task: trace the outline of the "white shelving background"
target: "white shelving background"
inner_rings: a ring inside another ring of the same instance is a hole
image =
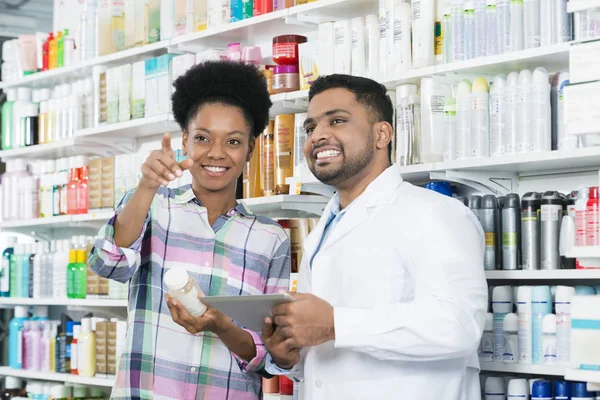
[[[113,387],[115,381],[113,377],[108,378],[92,377],[84,377],[70,374],[52,373],[35,372],[10,368],[8,367],[0,367],[0,376],[9,376],[27,379],[41,380],[46,381],[63,382],[67,383],[109,388]]]

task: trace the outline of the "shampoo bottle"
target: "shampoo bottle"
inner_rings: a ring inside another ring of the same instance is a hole
[[[414,68],[422,68],[434,65],[435,58],[434,49],[434,24],[435,4],[435,0],[412,0],[412,32],[413,38],[412,42],[413,50],[413,62]]]
[[[79,375],[89,377],[93,377],[96,373],[96,337],[94,332],[92,329],[92,322],[91,318],[82,318],[81,333],[78,343],[79,359]]]
[[[16,306],[14,318],[10,321],[9,330],[9,366],[14,369],[22,369],[23,357],[23,338],[22,334],[24,322],[28,320],[28,314],[27,307],[23,306]]]

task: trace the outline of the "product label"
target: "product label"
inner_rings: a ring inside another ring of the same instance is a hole
[[[557,329],[556,334],[557,348],[556,352],[557,360],[560,364],[567,365],[570,363],[570,352],[571,330],[571,314],[562,313],[557,315]]]
[[[562,207],[560,206],[545,206],[541,207],[541,221],[546,222],[554,222],[559,221],[559,220],[562,216]]]
[[[441,56],[443,52],[443,48],[444,32],[442,28],[442,22],[440,21],[435,21],[434,30],[435,37],[434,44],[434,54],[437,56]]]

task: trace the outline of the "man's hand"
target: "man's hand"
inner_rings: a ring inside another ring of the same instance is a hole
[[[208,306],[206,311],[201,317],[194,317],[185,309],[181,303],[167,295],[165,297],[174,322],[185,328],[189,333],[194,334],[201,332],[212,332],[218,335],[226,329],[232,322],[225,315]]]
[[[280,329],[276,329],[271,318],[266,318],[262,330],[262,339],[264,344],[277,366],[284,369],[290,369],[300,361],[301,357],[300,352],[300,348],[291,346],[287,339],[282,336]]]
[[[174,152],[171,146],[171,137],[169,133],[165,133],[161,143],[161,149],[153,151],[146,160],[141,168],[142,174],[140,185],[151,190],[157,190],[160,185],[168,186],[169,182],[174,180],[178,177],[182,176],[184,170],[188,169],[193,165],[193,161],[189,158],[179,163],[176,162]]]
[[[292,294],[296,301],[282,304],[273,308],[271,312],[275,325],[287,344],[293,348],[301,348],[319,345],[328,341],[335,339],[334,318],[334,310],[332,306],[324,300],[311,294],[297,294]]]

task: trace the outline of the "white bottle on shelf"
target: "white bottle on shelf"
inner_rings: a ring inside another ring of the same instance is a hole
[[[532,82],[532,74],[530,70],[526,69],[520,72],[518,81],[517,94],[517,146],[516,153],[524,153],[528,152],[532,144],[531,135],[531,128],[532,124],[531,120],[532,110],[532,96],[531,92]]]
[[[506,152],[504,138],[505,122],[506,82],[504,76],[498,74],[495,78],[490,90],[490,152],[492,157],[501,156]]]
[[[566,286],[558,286],[556,292],[555,310],[556,314],[556,335],[557,349],[556,353],[557,357],[557,363],[564,366],[570,365],[571,330],[571,301],[575,293],[574,287]]]
[[[379,0],[379,69],[378,74],[381,79],[386,79],[390,74],[389,63],[393,42],[392,22],[394,13],[394,0]]]
[[[545,1],[543,0],[523,0],[523,20],[524,42],[524,48],[527,49],[540,47],[540,28],[541,24],[540,17],[540,3]]]
[[[498,19],[497,23],[498,41],[498,54],[502,54],[510,51],[511,22],[510,13],[510,0],[497,0],[497,13]]]
[[[556,315],[552,314],[548,314],[544,316],[542,323],[542,348],[543,364],[548,365],[556,365],[557,361],[557,324]]]
[[[511,72],[506,79],[505,100],[505,113],[504,136],[505,154],[517,154],[518,129],[518,95],[517,91],[519,74],[516,72]]]
[[[453,61],[452,32],[452,8],[450,5],[446,5],[444,9],[443,23],[442,27],[443,31],[443,48],[442,52],[443,58],[443,63],[450,63]]]
[[[489,157],[490,153],[489,104],[489,100],[488,85],[485,79],[480,77],[474,80],[472,85],[470,117],[471,121],[471,125],[470,156],[476,158]]]
[[[474,0],[466,0],[463,4],[464,16],[464,45],[465,59],[467,60],[475,58],[476,50],[476,40],[475,17],[475,5]]]
[[[531,302],[532,290],[532,286],[520,286],[518,290],[517,304],[518,320],[519,357],[519,364],[532,364],[532,306]]]
[[[434,36],[435,0],[412,0],[412,32],[413,62],[414,68],[422,68],[434,65],[435,61],[434,46],[435,41]]]
[[[553,24],[553,0],[541,0],[539,6],[540,11],[538,21],[539,19],[540,33],[540,45],[543,47],[549,46],[555,43],[553,36],[554,29]]]
[[[506,400],[506,387],[505,380],[501,377],[488,377],[485,381],[485,385],[484,390],[485,400]]]
[[[509,313],[504,317],[503,324],[503,332],[505,345],[502,357],[502,362],[506,364],[512,364],[517,363],[519,359],[518,328],[518,318],[517,314]]]
[[[498,54],[499,50],[499,46],[498,23],[498,19],[497,0],[487,0],[486,2],[487,6],[485,10],[485,25],[484,29],[486,30],[486,47],[485,45],[486,52],[485,56],[492,56]]]
[[[530,388],[527,379],[510,379],[508,386],[507,393],[508,399],[529,399]]]
[[[37,242],[36,245],[36,253],[34,257],[33,268],[33,299],[39,299],[43,298],[42,294],[43,294],[42,288],[43,284],[43,280],[47,279],[43,274],[43,260],[45,256],[45,245],[48,242]]]
[[[22,118],[26,116],[26,111],[31,103],[32,105],[31,96],[32,92],[30,88],[23,87],[19,87],[17,90],[17,98],[13,105],[13,127],[12,131],[13,139],[13,148],[19,148],[25,146],[24,139],[22,132],[23,130],[21,126],[22,122]]]
[[[551,116],[551,107],[550,103],[551,95],[551,89],[548,72],[543,68],[536,68],[533,73],[532,77],[531,94],[531,113],[529,117],[531,125],[530,130],[532,138],[532,145],[529,151],[534,151],[539,152],[552,150]]]
[[[493,361],[500,362],[502,361],[503,355],[505,348],[505,341],[503,329],[504,329],[504,319],[507,314],[511,313],[513,306],[512,288],[509,286],[498,286],[493,288],[492,303],[492,308],[494,316],[493,332],[494,346],[494,350]]]
[[[69,262],[69,256],[70,242],[68,238],[57,242],[57,250],[54,254],[53,259],[53,267],[52,271],[53,275],[53,297],[56,299],[65,299],[67,296],[67,278],[66,273]]]
[[[404,72],[412,69],[411,38],[411,28],[412,24],[411,5],[401,0],[394,0],[393,29],[393,48],[391,54],[390,64],[395,72]]]
[[[452,37],[452,61],[455,62],[465,60],[465,50],[464,43],[465,45],[464,24],[464,4],[463,0],[452,0],[452,21],[451,25]]]
[[[354,76],[365,76],[366,66],[366,43],[365,20],[364,16],[351,19],[351,36],[352,40],[351,61],[351,74]]]
[[[572,15],[567,12],[567,0],[552,0],[554,4],[553,9],[554,22],[552,25],[555,31],[553,33],[553,43],[563,43],[568,42],[572,40]]]
[[[444,152],[443,161],[451,161],[456,159],[456,148],[457,144],[456,133],[456,100],[452,97],[448,97],[444,106]]]
[[[456,131],[457,147],[456,159],[462,159],[466,158],[470,155],[471,123],[470,117],[471,111],[471,93],[472,89],[471,82],[467,80],[463,80],[458,85],[456,92],[457,127]]]
[[[524,9],[522,0],[510,0],[510,30],[509,51],[519,51],[524,49],[524,28],[523,13]]]
[[[366,77],[376,80],[379,75],[379,47],[380,43],[379,38],[379,20],[377,16],[370,14],[365,17],[366,48]]]

